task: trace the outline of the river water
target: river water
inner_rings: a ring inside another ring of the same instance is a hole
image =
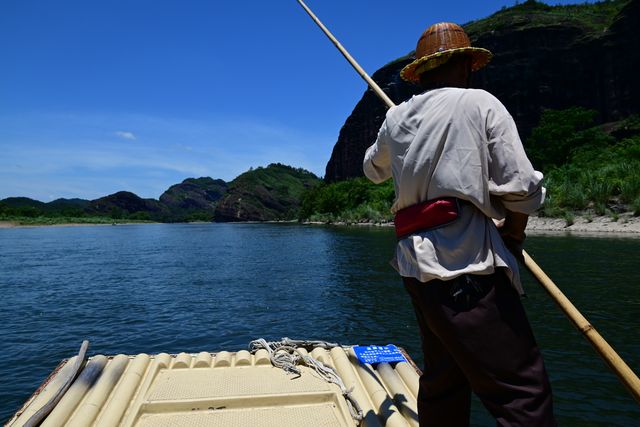
[[[394,243],[393,231],[386,228],[312,226],[275,224],[147,224],[115,226],[55,227],[0,229],[0,343],[0,421],[6,421],[62,359],[75,354],[83,338],[91,341],[90,354],[172,353],[245,349],[250,340],[261,337],[276,339],[283,337],[332,340],[345,344],[396,344],[405,347],[418,364],[422,363],[412,309],[398,277],[388,264]],[[640,372],[640,289],[637,270],[640,259],[640,239],[557,236],[529,236],[525,248],[636,372]],[[640,408],[590,347],[527,272],[523,274],[528,297],[524,302],[550,374],[560,426],[640,426]],[[495,425],[480,403],[474,400],[472,425],[480,426]]]

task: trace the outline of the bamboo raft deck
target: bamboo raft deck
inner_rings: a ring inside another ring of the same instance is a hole
[[[354,420],[339,387],[323,380],[310,368],[300,365],[301,375],[297,376],[272,366],[268,352],[263,349],[252,354],[248,351],[188,354],[178,354],[95,356],[89,358],[71,386],[40,425],[47,426],[300,426],[344,427],[358,425],[375,426],[418,426],[416,401],[420,371],[402,349],[406,362],[367,364],[358,359],[353,346],[327,349],[299,350],[336,370],[361,407],[364,416],[361,424]],[[22,426],[55,394],[73,369],[77,356],[63,361],[7,424],[12,427]]]

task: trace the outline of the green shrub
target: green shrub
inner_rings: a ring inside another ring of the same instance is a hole
[[[127,219],[138,220],[147,221],[151,220],[151,218],[149,212],[146,212],[140,211],[129,215]]]
[[[589,200],[582,184],[583,178],[583,174],[579,169],[570,167],[564,167],[555,169],[550,172],[545,180],[545,184],[547,188],[547,196],[544,208],[547,216],[556,217],[564,215],[564,208],[579,210],[585,209],[588,205]]]
[[[613,195],[614,185],[610,180],[607,180],[603,173],[591,172],[585,172],[585,188],[588,198],[596,204],[606,205]]]
[[[600,216],[605,215],[607,211],[606,204],[602,203],[595,203],[593,207],[596,214]]]
[[[563,217],[565,210],[582,211],[591,207],[597,215],[606,215],[607,205],[612,201],[629,204],[628,208],[632,209],[632,202],[640,196],[640,137],[635,137],[612,143],[610,136],[602,137],[601,133],[587,130],[581,136],[590,135],[591,140],[586,140],[583,145],[571,149],[568,161],[561,165],[550,167],[546,174],[545,182],[548,192],[547,202],[545,203],[543,214],[548,216]]]
[[[535,127],[526,142],[527,150],[533,164],[543,170],[551,166],[558,166],[566,163],[569,159],[572,149],[600,140],[604,141],[609,140],[602,131],[592,129],[597,112],[580,107],[573,107],[565,110],[546,110],[542,113],[539,125]]]
[[[631,204],[631,208],[632,206],[634,216],[640,216],[640,197],[637,197]]]
[[[620,188],[620,192],[621,200],[626,203],[630,203],[640,197],[640,171],[636,172],[638,173],[632,174],[630,173],[625,180],[621,183]]]
[[[308,190],[303,194],[299,220],[322,221],[341,221],[352,222],[371,221],[378,222],[387,220],[391,217],[390,209],[394,199],[394,188],[391,180],[379,185],[374,184],[367,179],[363,178],[355,178],[330,184],[324,183]]]
[[[574,224],[575,222],[575,215],[571,212],[565,212],[563,216],[564,217],[566,226],[568,227]]]

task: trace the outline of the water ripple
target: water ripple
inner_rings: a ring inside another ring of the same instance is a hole
[[[110,227],[0,229],[0,290],[4,300],[0,316],[0,334],[5,352],[0,353],[0,420],[7,419],[62,359],[73,354],[84,338],[92,341],[91,353],[114,354],[240,350],[256,337],[327,339],[351,344],[394,343],[404,346],[420,365],[419,340],[410,303],[395,272],[389,266],[394,240],[392,230],[249,224],[159,224]],[[637,241],[533,236],[528,241],[528,250],[637,372],[640,364],[640,344],[636,332],[640,319],[640,291],[635,274],[640,252]],[[591,349],[535,283],[524,274],[529,298],[523,300],[550,372],[560,424],[564,426],[630,426],[640,417],[638,407]],[[487,426],[495,424],[476,400],[473,406],[474,425]]]

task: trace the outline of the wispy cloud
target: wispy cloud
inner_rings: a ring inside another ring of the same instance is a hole
[[[157,198],[168,187],[189,177],[209,176],[229,181],[250,168],[277,162],[307,169],[321,176],[335,141],[334,131],[324,136],[285,124],[244,117],[221,117],[201,119],[182,119],[139,115],[33,114],[28,116],[0,116],[0,198],[19,195],[45,200],[55,197],[95,198],[123,190],[131,191],[143,197]],[[129,131],[112,131],[133,128],[144,137],[131,144],[136,135]]]
[[[125,131],[119,131],[115,132],[115,135],[123,139],[128,140],[135,140],[137,139],[135,135],[131,132]]]

